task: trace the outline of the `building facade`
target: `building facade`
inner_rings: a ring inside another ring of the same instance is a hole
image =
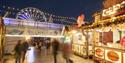
[[[113,6],[114,5],[115,5],[122,2],[123,1],[125,1],[125,0],[104,0],[103,4],[103,8],[106,9]]]

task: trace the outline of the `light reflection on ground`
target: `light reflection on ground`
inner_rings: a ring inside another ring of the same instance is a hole
[[[33,63],[35,61],[35,57],[34,52],[35,48],[33,47],[29,47],[30,50],[28,51],[27,52],[26,56],[28,63]]]

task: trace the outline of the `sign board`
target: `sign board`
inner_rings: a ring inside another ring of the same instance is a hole
[[[14,35],[13,36],[15,35],[20,36],[25,35],[26,32],[28,35],[35,36],[60,36],[63,30],[61,29],[63,29],[63,25],[59,24],[50,23],[44,22],[37,22],[33,21],[19,20],[8,18],[4,18],[4,22],[6,27],[6,35],[12,35],[10,36]]]
[[[102,13],[102,16],[105,17],[107,16],[110,17],[118,15],[125,13],[125,1],[122,1],[124,2],[114,5],[111,7],[107,9],[104,9]]]
[[[104,48],[99,47],[95,47],[95,55],[96,57],[104,59]]]
[[[114,63],[121,63],[121,57],[122,59],[121,54],[121,52],[116,50],[105,50],[105,59],[108,61],[110,61]]]

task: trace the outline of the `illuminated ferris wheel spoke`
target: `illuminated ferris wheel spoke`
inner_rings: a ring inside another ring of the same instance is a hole
[[[18,18],[21,19],[25,20],[25,18],[21,16]]]
[[[23,15],[19,15],[22,17],[26,19],[28,19],[28,18],[24,13]]]
[[[27,13],[24,14],[29,18],[30,18],[30,15]]]
[[[39,9],[31,7],[26,8],[22,9],[19,13],[18,11],[16,18],[18,19],[22,19],[25,20],[23,19],[30,21],[35,21],[46,22],[47,20],[47,19],[43,12],[42,13]]]
[[[30,18],[25,12],[22,16],[27,17],[25,18]]]

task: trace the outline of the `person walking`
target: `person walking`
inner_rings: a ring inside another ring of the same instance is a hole
[[[27,41],[24,41],[22,44],[22,63],[24,63],[26,53],[29,47],[29,45]]]
[[[50,50],[51,44],[49,40],[47,40],[46,45],[46,50],[47,52],[45,53],[49,54],[50,52]]]
[[[73,60],[71,59],[72,53],[72,36],[68,27],[66,25],[65,30],[65,32],[63,40],[64,40],[63,43],[62,52],[63,56],[66,61],[66,63],[73,63]]]
[[[71,60],[71,51],[72,53],[71,48],[71,44],[67,43],[63,43],[62,45],[63,45],[62,49],[62,53],[64,58],[66,61],[66,63],[73,63],[73,60]]]
[[[57,56],[59,48],[59,41],[56,39],[55,38],[52,42],[53,53],[54,57],[54,63],[57,63]]]
[[[42,46],[40,41],[39,43],[38,41],[38,48],[41,53],[41,46]]]
[[[21,60],[21,40],[18,40],[18,41],[14,49],[15,55],[15,63],[22,63],[20,62]]]

